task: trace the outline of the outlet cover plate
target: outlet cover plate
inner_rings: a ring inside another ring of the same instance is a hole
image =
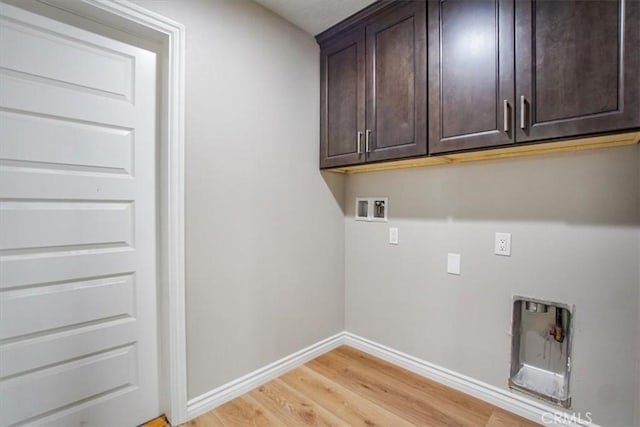
[[[398,227],[392,227],[390,228],[389,229],[389,244],[398,245],[399,243]]]
[[[502,256],[511,256],[511,233],[495,233],[495,241],[494,254]]]
[[[452,253],[448,253],[447,260],[447,273],[450,274],[456,275],[460,275],[461,256],[460,254]]]

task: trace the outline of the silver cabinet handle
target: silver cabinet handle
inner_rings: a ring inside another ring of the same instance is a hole
[[[525,116],[526,110],[526,99],[524,95],[523,94],[520,98],[520,128],[525,130],[526,126],[526,114]]]
[[[503,131],[505,132],[509,132],[509,105],[508,100],[505,99],[503,102]]]
[[[370,138],[371,130],[367,129],[366,129],[365,136],[365,149],[366,153],[370,153]]]
[[[362,132],[358,131],[357,134],[357,154],[361,154],[361,146]]]

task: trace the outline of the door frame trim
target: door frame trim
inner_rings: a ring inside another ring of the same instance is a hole
[[[157,142],[159,151],[158,180],[159,210],[158,243],[158,325],[159,399],[160,408],[173,426],[187,421],[186,315],[185,294],[185,173],[184,159],[185,141],[185,26],[168,18],[139,6],[127,0],[37,0],[40,2],[125,32],[159,46],[159,58],[158,65],[161,77],[159,88],[159,130]]]

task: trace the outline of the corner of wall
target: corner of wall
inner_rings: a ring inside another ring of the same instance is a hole
[[[636,148],[636,154],[638,167],[637,168],[637,188],[638,196],[637,219],[638,249],[638,308],[637,312],[638,332],[638,336],[640,336],[640,144]],[[640,341],[638,342],[637,357],[637,370],[636,379],[637,385],[635,415],[635,425],[640,425]]]

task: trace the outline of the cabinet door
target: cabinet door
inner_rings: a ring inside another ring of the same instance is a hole
[[[426,22],[425,3],[420,1],[399,2],[375,17],[366,27],[366,72],[367,78],[366,123],[368,144],[367,157],[369,161],[395,159],[426,154],[427,141],[426,94]]]
[[[429,113],[429,152],[435,153],[501,145],[513,143],[514,79],[513,2],[500,0],[448,0],[428,3]]]
[[[574,1],[565,0],[561,2],[531,1],[516,1],[516,95],[518,99],[516,141],[528,141],[573,136],[631,128],[640,126],[640,4],[637,0],[625,1],[606,0]]]
[[[364,27],[341,35],[322,45],[321,50],[321,117],[320,140],[320,167],[324,168],[357,164],[365,162],[364,149],[364,105],[365,101],[364,58]]]

